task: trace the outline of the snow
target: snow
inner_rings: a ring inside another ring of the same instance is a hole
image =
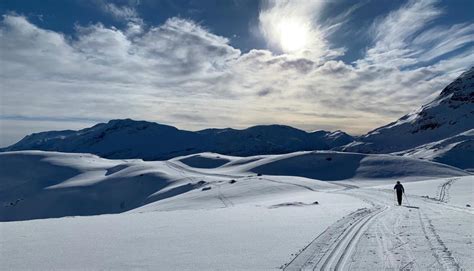
[[[461,75],[453,82],[443,89],[438,97],[430,103],[424,105],[394,122],[376,129],[363,136],[358,138],[353,142],[339,149],[347,151],[370,153],[389,153],[407,150],[428,143],[445,139],[459,134],[474,128],[474,67]],[[472,144],[470,149],[472,152]]]
[[[465,209],[465,211],[474,214],[474,209],[466,208],[466,205],[474,206],[474,176],[464,176],[460,177],[456,177],[433,179],[408,183],[404,183],[404,185],[406,192],[409,196],[414,196],[423,197],[436,203],[445,203],[444,205],[452,206]],[[377,186],[380,188],[391,189],[390,185],[385,186]]]
[[[256,270],[313,268],[374,269],[468,269],[472,265],[474,210],[466,205],[474,202],[474,177],[465,171],[441,164],[396,155],[377,155],[321,151],[247,157],[230,156],[213,153],[203,153],[179,157],[166,161],[147,162],[142,160],[109,160],[93,155],[35,151],[0,153],[0,211],[0,227],[0,260],[5,270],[30,269],[52,270],[59,269],[132,269],[198,270],[209,269]],[[396,180],[401,180],[405,187],[411,208],[394,206],[393,187]]]
[[[474,129],[470,129],[470,130],[448,138],[438,141],[425,144],[412,149],[399,153],[405,156],[439,162],[460,168],[470,170],[474,170]]]
[[[219,154],[207,153],[204,153],[196,155],[191,155],[184,157],[180,158],[179,161],[187,165],[187,166],[199,168],[215,168],[223,165],[230,162],[231,160],[220,156]]]
[[[291,254],[302,248],[319,232],[353,209],[364,206],[362,202],[355,202],[347,196],[336,196],[303,192],[274,202],[283,202],[288,200],[309,201],[317,199],[323,204],[315,206],[270,208],[263,206],[240,206],[228,208],[163,212],[132,213],[85,217],[76,217],[18,222],[1,223],[0,228],[2,243],[7,244],[0,249],[0,261],[5,269],[83,269],[128,269],[132,268],[174,270],[236,269],[259,270],[275,269],[291,258]]]
[[[250,127],[242,130],[230,129],[208,129],[196,132],[181,130],[171,126],[151,122],[123,119],[121,120],[112,120],[107,123],[101,123],[89,128],[76,131],[50,131],[29,135],[15,144],[3,149],[3,151],[34,150],[55,151],[79,153],[92,153],[105,158],[120,159],[132,159],[139,158],[147,160],[165,160],[175,157],[209,151],[227,154],[245,156],[264,154],[286,153],[296,151],[321,149],[325,150],[344,145],[352,141],[352,137],[340,131],[333,133],[326,131],[318,131],[309,133],[292,127],[280,125],[263,125]]]
[[[373,182],[397,178],[405,181],[468,175],[468,172],[441,164],[393,155],[374,155],[326,151],[306,152],[298,152],[280,155],[265,155],[245,158],[208,153],[199,154],[175,158],[168,161],[118,160],[107,160],[91,154],[75,154],[35,151],[21,151],[0,153],[0,193],[1,203],[0,220],[5,221],[68,216],[120,213],[138,208],[145,205],[149,208],[156,205],[158,210],[170,210],[196,208],[216,208],[230,204],[220,195],[225,192],[228,196],[227,201],[249,203],[258,202],[268,197],[283,196],[302,188],[311,191],[337,188],[344,184],[323,181],[346,181],[362,180]]]

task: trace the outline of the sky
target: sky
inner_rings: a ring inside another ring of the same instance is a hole
[[[0,146],[10,145],[32,132],[83,128],[112,119],[128,118],[158,122],[189,130],[198,130],[211,127],[222,128],[242,128],[262,124],[285,124],[305,130],[342,130],[354,135],[362,134],[395,120],[434,98],[444,87],[474,63],[474,0],[324,0],[319,1],[301,0],[110,0],[1,0],[0,5]]]

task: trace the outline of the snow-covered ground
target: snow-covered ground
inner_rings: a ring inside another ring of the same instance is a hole
[[[88,269],[233,270],[268,270],[282,268],[289,270],[334,268],[364,270],[382,270],[471,269],[474,264],[473,255],[474,211],[468,205],[474,204],[474,177],[465,171],[436,163],[392,155],[375,155],[322,151],[248,157],[244,158],[208,153],[175,158],[168,161],[146,162],[139,160],[109,160],[86,154],[71,154],[35,151],[0,153],[0,219],[0,238],[0,260],[3,269]],[[395,206],[392,189],[396,180],[402,180],[409,198],[402,207]]]
[[[422,145],[412,149],[400,152],[401,155],[438,162],[451,165],[460,168],[472,171],[474,171],[474,128],[452,137]],[[463,156],[463,160],[459,158]]]

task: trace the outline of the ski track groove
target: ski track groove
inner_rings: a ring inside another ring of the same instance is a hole
[[[368,228],[368,224],[374,221],[389,208],[388,206],[382,207],[374,203],[369,195],[358,195],[350,193],[351,196],[355,196],[375,207],[371,209],[360,209],[348,215],[332,225],[314,239],[304,248],[287,264],[283,265],[283,270],[341,270],[345,268],[353,253],[361,236]],[[422,230],[429,245],[435,259],[432,265],[438,264],[446,270],[461,270],[460,265],[446,246],[437,233],[429,217],[420,210],[418,210],[419,219]],[[389,244],[384,240],[377,240],[379,247],[383,250],[384,258],[389,261],[384,261],[384,268],[392,269],[395,265],[395,261],[392,251],[408,244],[410,242],[404,240],[400,237],[396,236],[398,245],[392,246],[389,250]],[[438,187],[437,197],[435,200],[441,203],[447,203],[449,200],[449,190],[452,184],[458,178],[451,178]],[[187,172],[203,175],[209,175],[207,173],[191,170],[175,163],[167,163],[167,165],[182,173]],[[291,185],[306,189],[312,191],[317,191],[309,186],[280,181],[264,178],[259,179],[282,184]],[[218,188],[218,197],[225,207],[234,206],[233,202],[224,196],[219,185]],[[415,259],[410,257],[407,263],[400,267],[399,270],[412,270],[417,264]],[[379,224],[374,234],[379,235],[390,234],[388,229],[381,229]],[[357,186],[335,183],[341,186],[346,190],[358,189]],[[244,177],[220,174],[210,174],[215,177],[238,178]],[[408,252],[410,252],[409,246],[407,246]]]
[[[392,212],[385,212],[386,219],[378,219],[374,226],[375,235],[378,247],[380,248],[383,256],[383,270],[412,270],[416,266],[419,270],[423,269],[417,264],[416,258],[413,257],[414,254],[410,245],[412,243],[403,237],[403,231],[399,231],[404,227],[399,223],[404,220],[399,217],[404,214],[397,213],[397,207],[392,207]],[[391,224],[391,227],[387,226]],[[400,264],[404,264],[401,267]]]
[[[452,184],[458,178],[450,178],[452,179],[448,179],[448,181],[442,184],[438,187],[437,197],[438,201],[442,202],[447,203],[449,199],[449,190]]]
[[[350,238],[346,247],[342,250],[342,254],[339,256],[337,256],[338,260],[335,266],[334,270],[339,270],[343,269],[348,260],[349,256],[351,256],[357,242],[360,238],[363,229],[365,230],[368,223],[376,219],[379,215],[385,211],[388,207],[383,208],[374,210],[371,214],[369,214],[367,219],[363,219],[364,221],[360,223],[357,223],[355,233],[346,235],[344,238]],[[324,264],[322,270],[326,270]]]
[[[295,255],[291,261],[280,268],[284,270],[343,270],[350,269],[350,262],[356,260],[351,258],[354,254],[362,235],[370,229],[375,236],[380,237],[375,239],[383,260],[383,268],[390,270],[408,270],[440,267],[445,270],[462,270],[458,262],[442,240],[429,217],[419,209],[415,210],[419,219],[415,218],[411,223],[418,223],[433,255],[433,263],[428,266],[421,267],[413,255],[410,239],[403,238],[403,232],[399,232],[401,217],[390,217],[395,221],[388,226],[383,218],[390,214],[386,210],[393,209],[387,203],[383,204],[380,200],[364,191],[360,193],[349,193],[345,192],[341,193],[357,197],[372,205],[371,209],[365,208],[354,211],[331,225]],[[442,199],[447,199],[449,187],[457,179],[453,178],[440,187],[444,190]],[[432,204],[435,202],[427,202]]]
[[[221,190],[221,185],[218,185],[218,197],[220,201],[224,204],[225,208],[227,208],[231,206],[234,206],[234,203],[225,196],[224,195]]]
[[[436,231],[434,226],[431,221],[426,214],[425,215],[421,210],[418,211],[421,227],[426,239],[431,249],[433,255],[439,264],[446,270],[461,270],[459,263],[457,261],[441,239],[439,235]]]
[[[389,207],[377,207],[372,209],[360,209],[352,213],[330,226],[295,256],[291,262],[287,264],[284,270],[339,270],[344,268],[362,234],[366,229],[368,224],[377,218],[381,214]]]

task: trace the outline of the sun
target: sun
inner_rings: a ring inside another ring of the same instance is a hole
[[[279,34],[279,42],[282,50],[287,53],[291,53],[305,49],[308,43],[309,33],[309,27],[305,24],[296,20],[286,19],[282,19],[279,23],[277,27],[277,31]]]

